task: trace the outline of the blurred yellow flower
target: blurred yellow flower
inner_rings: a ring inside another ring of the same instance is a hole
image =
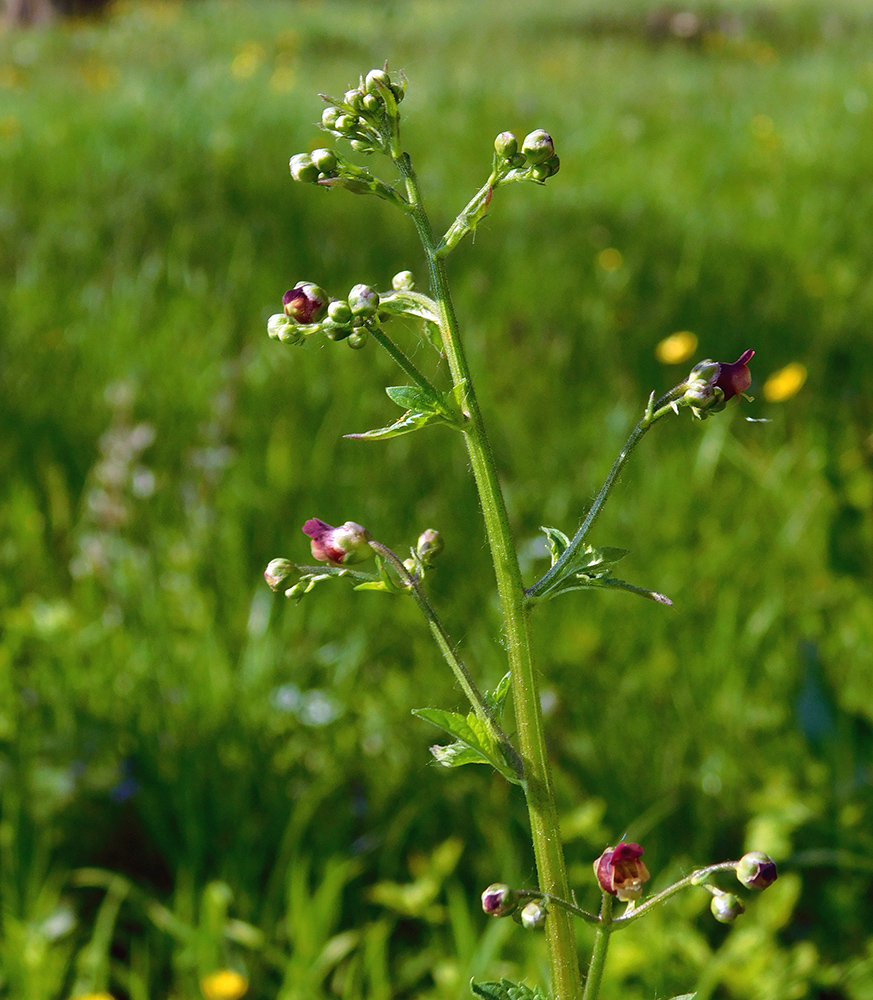
[[[764,398],[769,402],[781,402],[793,397],[800,389],[806,381],[807,373],[806,367],[797,362],[793,362],[772,374],[765,382],[762,390]]]
[[[659,342],[655,349],[656,359],[665,364],[678,364],[686,361],[695,353],[698,343],[697,335],[689,331],[677,331]]]
[[[110,993],[103,991],[98,991],[85,994],[77,994],[70,1000],[115,1000]]]
[[[262,45],[253,41],[248,41],[241,46],[231,65],[231,73],[237,79],[242,80],[251,78],[256,72],[263,62],[265,57],[265,51]]]
[[[605,272],[612,272],[618,270],[622,265],[623,261],[623,257],[620,251],[615,248],[609,247],[600,252],[597,256],[597,263]]]
[[[247,992],[248,982],[246,978],[236,971],[228,969],[221,969],[203,977],[200,984],[203,995],[207,1000],[238,1000]]]

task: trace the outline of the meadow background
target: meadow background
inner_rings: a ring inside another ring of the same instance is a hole
[[[621,594],[575,594],[537,610],[539,659],[572,880],[582,905],[597,906],[590,861],[624,835],[644,843],[654,889],[697,866],[762,848],[780,861],[780,880],[731,928],[711,920],[706,893],[687,894],[614,939],[602,996],[649,1000],[697,989],[699,998],[867,1000],[873,996],[873,280],[873,15],[863,2],[693,2],[676,9],[649,2],[429,0],[372,2],[118,3],[107,17],[0,36],[0,998],[46,1000],[100,993],[131,1000],[197,998],[208,973],[236,969],[256,1000],[467,997],[470,977],[543,979],[543,938],[480,914],[478,892],[493,880],[533,882],[522,797],[484,769],[439,770],[427,750],[439,735],[409,713],[415,707],[461,708],[461,697],[410,602],[325,586],[295,606],[265,587],[262,569],[275,556],[306,560],[305,518],[358,521],[399,550],[430,526],[446,538],[431,594],[482,685],[493,685],[505,670],[491,572],[461,441],[438,429],[376,445],[341,438],[396,418],[382,387],[399,381],[386,356],[327,343],[292,349],[267,339],[266,322],[285,289],[306,278],[342,297],[359,280],[385,289],[398,269],[425,274],[412,229],[388,204],[291,183],[288,156],[324,143],[317,92],[339,94],[384,60],[409,77],[403,131],[439,230],[486,178],[495,134],[544,127],[555,137],[563,168],[544,189],[521,184],[498,192],[484,225],[451,257],[450,273],[529,581],[539,575],[538,525],[574,529],[652,389],[666,391],[702,356],[728,361],[754,347],[754,399],[709,421],[665,420],[641,445],[592,541],[631,549],[620,575],[673,597],[671,610]],[[676,330],[698,336],[696,358],[676,368],[658,360],[656,345]],[[789,363],[806,367],[807,383],[787,400],[761,393],[767,379]]]

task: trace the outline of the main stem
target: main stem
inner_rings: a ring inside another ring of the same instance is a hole
[[[433,293],[439,305],[443,344],[454,384],[465,386],[465,439],[480,500],[502,608],[512,683],[515,715],[524,767],[524,784],[540,888],[543,893],[569,899],[569,886],[545,741],[542,715],[532,655],[530,625],[521,573],[493,457],[460,337],[443,259],[436,254],[437,247],[410,160],[398,147],[394,152],[394,160],[405,182],[412,213],[428,262]],[[553,993],[557,1000],[579,1000],[580,976],[574,929],[570,913],[557,907],[550,911],[546,924]]]

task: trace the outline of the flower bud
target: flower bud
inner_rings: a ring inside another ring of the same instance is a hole
[[[335,130],[337,121],[342,113],[338,107],[332,105],[323,110],[321,122],[324,128],[331,131]]]
[[[415,280],[411,271],[406,270],[396,273],[392,279],[392,289],[400,291],[410,291],[414,290],[415,284]]]
[[[527,135],[523,141],[522,151],[531,164],[540,164],[552,157],[555,153],[554,144],[550,135],[542,130],[537,130]]]
[[[644,863],[640,860],[644,852],[640,844],[620,842],[615,848],[608,848],[594,863],[594,872],[603,891],[615,895],[622,901],[638,900],[642,895],[644,883],[649,880],[650,875]]]
[[[347,302],[343,300],[334,300],[329,303],[327,311],[329,320],[338,325],[346,325],[351,323],[352,317],[352,312]]]
[[[283,559],[275,559],[270,562],[265,570],[264,574],[266,582],[273,590],[277,590],[282,582],[293,572],[295,567],[289,560]]]
[[[434,529],[426,529],[418,538],[416,546],[416,556],[425,567],[430,567],[432,560],[444,549],[444,543],[438,531]]]
[[[747,363],[754,355],[754,350],[748,349],[733,363],[720,363],[707,359],[694,367],[687,380],[687,388],[683,398],[689,403],[697,416],[703,417],[712,412],[718,412],[723,409],[727,401],[736,395],[742,394],[751,384],[751,375]]]
[[[530,170],[530,175],[535,181],[544,182],[550,175],[549,168],[546,163],[542,163],[531,166]]]
[[[367,343],[369,336],[368,331],[364,328],[357,328],[352,330],[347,339],[347,343],[349,347],[355,350],[362,349]]]
[[[556,155],[554,155],[547,160],[546,160],[544,165],[548,168],[549,172],[548,176],[553,176],[560,170],[560,158]]]
[[[364,94],[359,88],[348,90],[344,95],[344,102],[358,112],[362,106]]]
[[[268,321],[268,334],[271,338],[280,340],[282,342],[295,344],[299,342],[303,339],[303,335],[296,323],[283,313],[272,315]]]
[[[328,340],[335,342],[339,342],[348,339],[353,331],[351,326],[339,326],[331,324],[324,327],[324,332]]]
[[[761,852],[749,852],[742,857],[737,865],[736,874],[739,881],[748,888],[762,890],[770,886],[778,877],[776,864],[769,856]]]
[[[538,901],[532,900],[523,907],[520,913],[520,921],[523,927],[528,930],[532,930],[541,926],[545,921],[547,914],[545,907]]]
[[[306,324],[316,323],[328,307],[327,293],[320,287],[310,282],[303,282],[283,294],[283,305],[285,314],[299,323]]]
[[[740,915],[745,912],[745,907],[737,896],[731,893],[726,893],[719,891],[714,894],[710,905],[711,911],[716,920],[723,923],[731,923]]]
[[[358,128],[358,118],[354,115],[344,113],[339,115],[335,123],[334,129],[342,135],[347,136],[354,134]]]
[[[373,69],[367,73],[365,81],[365,88],[368,94],[379,94],[379,85],[390,89],[391,83],[389,74],[383,69]]]
[[[319,171],[318,167],[314,164],[309,154],[301,153],[291,157],[289,163],[289,167],[292,178],[296,181],[305,183],[317,181]]]
[[[331,174],[336,170],[337,164],[337,160],[334,151],[326,148],[318,148],[310,154],[312,160],[315,165],[321,174]]]
[[[347,565],[363,561],[374,553],[369,544],[371,535],[359,524],[349,521],[338,527],[333,527],[318,519],[314,518],[306,521],[302,528],[303,532],[311,538],[311,551],[316,560],[329,562],[334,565]]]
[[[377,94],[368,94],[364,97],[363,104],[363,110],[371,114],[378,112],[382,105],[382,98]]]
[[[489,886],[482,894],[481,899],[483,911],[489,915],[499,917],[507,916],[515,911],[518,905],[517,893],[507,885],[500,883],[496,883]]]
[[[494,141],[494,147],[497,154],[504,159],[511,159],[518,151],[518,142],[516,137],[511,131],[506,131],[499,134]]]
[[[378,293],[369,286],[362,284],[357,284],[351,290],[347,299],[353,316],[370,317],[376,313],[380,299]]]

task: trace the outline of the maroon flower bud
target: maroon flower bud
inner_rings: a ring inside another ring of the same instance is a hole
[[[719,892],[714,893],[710,906],[711,911],[716,920],[723,923],[731,923],[740,915],[745,912],[745,907],[736,895],[729,893]]]
[[[496,883],[489,886],[482,894],[481,899],[483,911],[490,916],[503,917],[512,913],[517,909],[518,901],[516,892],[507,885],[500,883]]]
[[[371,536],[361,525],[350,521],[338,527],[333,527],[318,519],[314,518],[306,521],[302,529],[311,539],[311,552],[316,560],[328,562],[334,565],[347,565],[365,560],[373,553],[369,545]]]
[[[622,901],[638,900],[642,895],[644,883],[649,880],[650,875],[644,863],[640,860],[645,850],[638,844],[621,842],[614,848],[608,848],[594,863],[594,872],[603,891],[615,895]]]
[[[283,306],[285,314],[294,320],[302,324],[308,324],[315,323],[325,311],[328,305],[327,295],[320,287],[310,282],[303,282],[283,294]]]
[[[770,886],[778,877],[776,864],[769,856],[761,852],[749,852],[742,857],[737,865],[736,874],[739,881],[748,888],[762,890]]]

